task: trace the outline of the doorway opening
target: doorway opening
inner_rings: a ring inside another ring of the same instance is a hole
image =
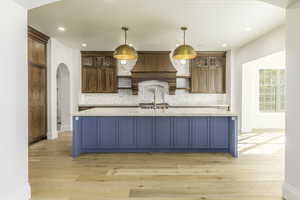
[[[62,63],[58,66],[56,75],[57,85],[57,129],[58,133],[67,131],[71,130],[71,124],[70,93],[70,74],[68,68],[65,64]]]
[[[262,154],[272,154],[280,151],[284,149],[285,137],[285,120],[286,98],[285,58],[285,51],[278,52],[271,55],[254,60],[244,64],[242,78],[243,82],[242,93],[242,135],[240,138],[240,151],[245,153]]]

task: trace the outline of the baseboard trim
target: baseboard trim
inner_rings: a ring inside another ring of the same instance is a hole
[[[240,132],[243,133],[252,133],[254,131],[251,129],[241,129]]]
[[[29,183],[27,183],[27,192],[26,190],[27,195],[26,195],[28,200],[32,199],[31,198],[31,187]]]
[[[70,131],[71,130],[71,126],[69,125],[62,125],[60,132]]]
[[[47,139],[49,140],[53,140],[57,138],[58,138],[58,132],[56,131],[52,131],[54,132],[48,132],[47,135]]]
[[[284,183],[283,186],[283,197],[287,200],[300,200],[300,191],[293,186],[287,183]]]

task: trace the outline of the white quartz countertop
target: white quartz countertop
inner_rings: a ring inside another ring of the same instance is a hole
[[[192,108],[171,108],[163,110],[162,109],[156,110],[151,109],[131,108],[95,108],[89,110],[78,112],[73,114],[73,116],[239,116],[235,113],[216,109]]]
[[[112,107],[139,107],[139,104],[79,104],[80,107]],[[208,105],[202,104],[203,105],[195,104],[184,104],[186,105],[178,104],[171,104],[170,107],[212,107],[210,108],[219,107],[229,107],[229,105],[225,104],[206,104]]]

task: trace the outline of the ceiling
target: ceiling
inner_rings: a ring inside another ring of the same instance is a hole
[[[299,0],[261,0],[259,1],[263,1],[267,3],[268,3],[284,8],[286,8],[290,5]]]
[[[196,50],[224,50],[243,45],[248,42],[284,23],[285,19],[285,10],[262,1],[250,0],[83,0],[62,0],[57,2],[33,9],[29,10],[29,24],[41,31],[61,41],[67,45],[74,48],[80,48],[86,50],[113,50],[121,43],[123,43],[123,33],[120,26],[128,26],[130,29],[128,35],[128,41],[138,50],[171,50],[175,48],[177,44],[182,43],[182,33],[179,28],[186,25],[189,29],[187,33],[187,43],[193,45]],[[66,31],[62,32],[58,31],[59,26],[65,27]],[[82,48],[81,43],[86,43],[88,47]],[[223,44],[227,44],[226,48]]]

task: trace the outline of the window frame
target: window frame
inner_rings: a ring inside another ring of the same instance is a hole
[[[283,68],[259,68],[258,71],[259,78],[258,79],[259,82],[258,87],[258,111],[261,113],[284,113],[286,109],[286,70]],[[262,85],[262,76],[261,72],[263,71],[269,71],[269,73],[265,72],[264,76],[269,76],[270,81],[265,81],[264,85]],[[266,108],[266,104],[269,101],[265,100],[262,103],[262,98],[265,98],[272,99],[269,104],[270,108]],[[269,90],[269,98],[267,94],[261,95],[263,89],[266,93],[267,91],[265,90]],[[275,91],[276,92],[271,92],[271,90]],[[264,108],[261,107],[264,106]],[[282,100],[277,100],[280,99]]]

